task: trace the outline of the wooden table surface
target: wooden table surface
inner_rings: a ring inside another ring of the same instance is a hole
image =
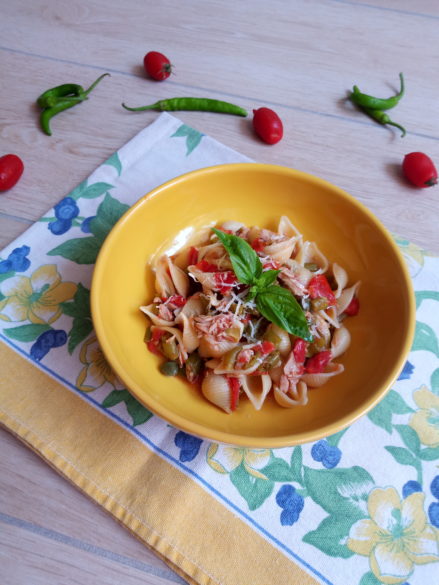
[[[367,205],[391,231],[432,252],[439,253],[439,188],[413,189],[401,176],[401,163],[406,152],[423,151],[439,164],[438,69],[439,3],[434,0],[315,0],[250,0],[239,2],[227,0],[173,0],[141,2],[137,0],[0,0],[0,73],[1,77],[0,154],[15,153],[23,159],[26,170],[16,187],[0,195],[0,248],[12,241],[135,134],[158,117],[154,111],[134,116],[122,109],[120,103],[145,104],[170,96],[204,96],[232,101],[250,110],[264,105],[277,111],[284,123],[284,139],[275,146],[265,145],[252,134],[251,120],[197,112],[178,112],[178,118],[259,162],[280,164],[314,174],[338,185]],[[94,504],[73,488],[6,431],[0,430],[0,580],[2,585],[171,584],[183,581]],[[70,81],[86,86],[102,73],[111,72],[85,103],[54,118],[52,138],[40,132],[35,98],[47,88]],[[399,71],[405,74],[406,94],[390,116],[408,129],[404,139],[396,129],[376,124],[351,106],[345,97],[355,83],[368,93],[385,97],[397,91]],[[146,78],[142,65],[144,54],[152,49],[166,53],[174,64],[174,74],[162,84]]]

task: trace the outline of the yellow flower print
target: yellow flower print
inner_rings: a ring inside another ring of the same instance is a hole
[[[78,376],[76,381],[76,385],[78,389],[84,392],[90,392],[100,387],[108,382],[114,387],[120,384],[114,372],[108,363],[98,343],[97,339],[94,335],[82,345],[79,358],[81,362],[84,366]]]
[[[419,409],[410,417],[409,424],[417,433],[421,442],[430,447],[439,447],[439,396],[433,393],[424,385],[413,393],[413,397]]]
[[[262,473],[259,470],[266,466],[271,456],[271,451],[268,449],[258,449],[238,448],[215,444],[211,444],[208,451],[207,460],[210,466],[216,471],[224,474],[229,473],[238,467],[242,462],[246,472],[255,477],[263,479],[268,478]]]
[[[378,580],[385,584],[392,585],[403,583],[413,572],[414,564],[424,564],[439,561],[439,547],[435,528],[428,523],[423,507],[425,495],[421,492],[414,492],[401,501],[395,487],[383,488],[375,488],[370,492],[367,505],[370,518],[359,520],[351,528],[347,542],[348,548],[357,554],[369,556],[370,566],[372,571]]]
[[[17,322],[28,320],[32,323],[51,323],[57,320],[62,312],[60,303],[72,299],[77,289],[76,283],[68,282],[62,282],[59,274],[56,265],[44,265],[33,272],[32,276],[15,276],[4,281],[0,285],[0,292],[4,298],[0,302],[0,320]]]

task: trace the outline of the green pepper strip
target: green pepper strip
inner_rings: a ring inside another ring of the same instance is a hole
[[[38,98],[37,102],[41,107],[41,104],[47,104],[42,111],[40,117],[40,123],[43,130],[47,135],[51,136],[50,121],[55,115],[76,105],[88,99],[88,95],[105,76],[109,76],[109,73],[105,73],[98,78],[87,90],[76,84],[64,84],[48,90]]]
[[[400,129],[402,133],[401,137],[405,136],[406,132],[405,128],[391,120],[389,116],[384,111],[380,110],[376,110],[369,108],[364,108],[364,110],[368,115],[381,124],[394,126]]]
[[[126,106],[123,102],[122,106],[129,111],[143,111],[147,110],[170,111],[177,111],[181,110],[192,111],[206,111],[236,115],[246,117],[249,113],[244,109],[228,102],[207,98],[178,97],[176,98],[160,100],[153,104],[134,108]]]
[[[387,110],[395,107],[403,96],[405,91],[404,78],[402,73],[399,74],[400,80],[400,91],[395,95],[386,99],[378,98],[362,93],[357,86],[353,86],[353,91],[350,96],[351,101],[360,107],[378,110]]]

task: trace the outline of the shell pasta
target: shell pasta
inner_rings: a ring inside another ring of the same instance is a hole
[[[342,374],[344,367],[338,360],[351,344],[351,337],[345,320],[359,312],[359,282],[351,283],[344,267],[329,261],[314,242],[307,241],[286,216],[282,216],[275,231],[230,221],[222,223],[215,229],[203,229],[196,240],[171,256],[162,255],[154,265],[156,295],[149,304],[139,307],[149,320],[145,339],[148,350],[162,357],[160,369],[164,375],[184,375],[190,384],[197,384],[204,398],[230,415],[245,399],[257,410],[261,409],[267,399],[274,400],[280,407],[290,408],[307,404],[309,390],[323,385],[333,377]]]

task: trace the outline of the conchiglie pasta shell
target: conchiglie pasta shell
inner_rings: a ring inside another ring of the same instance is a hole
[[[315,263],[320,268],[313,274],[317,274],[324,273],[328,269],[329,263],[325,256],[322,253],[315,242],[305,241],[298,252],[295,257],[296,261],[303,265],[303,266],[307,263]]]
[[[274,386],[274,397],[277,403],[281,406],[285,408],[290,408],[301,405],[306,405],[308,401],[308,393],[307,384],[301,379],[293,390],[291,389],[286,393],[280,391],[278,387]]]
[[[231,391],[226,377],[221,375],[209,374],[204,377],[202,382],[201,389],[203,396],[209,401],[229,414],[231,413]]]
[[[174,264],[172,260],[168,256],[167,261],[168,267],[173,284],[177,294],[187,297],[189,290],[189,280],[188,276],[185,271],[180,268]]]
[[[274,261],[283,264],[290,258],[293,252],[297,242],[297,238],[289,238],[289,239],[282,241],[275,242],[271,244],[264,247],[263,253],[267,255]]]
[[[301,234],[297,228],[293,224],[287,216],[281,216],[278,226],[278,233],[286,236],[290,238],[293,237],[298,238],[302,238]]]
[[[343,354],[348,348],[351,342],[351,336],[347,328],[342,326],[334,332],[331,342],[331,352],[332,360]]]
[[[230,221],[226,221],[221,224],[221,228],[232,232],[236,232],[240,230],[241,228],[245,228],[245,224],[236,221],[228,220]]]
[[[260,376],[240,376],[239,379],[243,390],[256,410],[260,410],[271,388],[272,383],[269,375],[265,374]]]
[[[155,288],[158,293],[160,297],[165,298],[175,294],[176,292],[172,279],[168,271],[168,264],[166,256],[161,256],[157,263],[156,269]]]
[[[183,320],[183,316],[190,317],[196,316],[205,313],[208,302],[209,301],[198,292],[187,299],[187,302],[185,303],[176,319],[177,324]]]
[[[202,285],[203,291],[204,293],[208,294],[214,289],[216,285],[215,276],[215,272],[204,272],[192,266],[189,267],[190,272],[196,280],[198,282]]]
[[[341,374],[344,370],[344,365],[330,362],[327,367],[325,372],[313,374],[309,373],[302,376],[301,380],[305,382],[309,387],[314,388],[319,387],[323,385],[333,376]]]
[[[352,286],[343,290],[343,291],[337,300],[337,311],[339,315],[348,307],[353,298],[356,294],[360,285],[359,281]]]
[[[340,325],[338,317],[338,312],[336,307],[330,307],[324,310],[318,311],[319,315],[332,326],[339,329]]]
[[[196,333],[195,329],[193,325],[192,319],[183,314],[178,316],[181,316],[182,332],[182,336],[184,348],[187,353],[191,353],[199,347],[200,340]]]
[[[285,356],[289,354],[291,350],[291,342],[290,335],[286,331],[275,324],[271,324],[268,329],[280,340],[276,344],[276,349],[278,349],[281,356]]]
[[[168,321],[161,318],[153,312],[153,308],[155,308],[154,303],[149,305],[140,307],[140,310],[149,317],[153,325],[164,327],[174,325],[176,321]]]
[[[204,336],[200,338],[199,349],[199,353],[201,357],[205,358],[209,357],[218,358],[220,357],[235,347],[238,344],[234,341],[230,341],[226,340],[217,341],[213,340],[210,336]]]
[[[342,291],[346,286],[348,282],[348,276],[346,270],[336,263],[334,263],[332,267],[332,271],[337,288],[334,291],[334,295],[337,299],[342,292]]]

